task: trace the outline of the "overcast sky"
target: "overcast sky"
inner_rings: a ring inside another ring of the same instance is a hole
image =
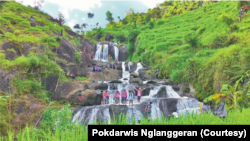
[[[127,10],[128,11],[131,7],[133,8],[135,12],[146,12],[148,8],[153,8],[159,3],[161,3],[165,0],[109,0],[44,0],[42,10],[52,16],[57,18],[58,16],[58,11],[62,12],[66,19],[66,21],[65,25],[67,25],[73,29],[73,26],[78,23],[80,24],[84,23],[88,23],[88,25],[94,25],[98,22],[100,27],[105,28],[108,22],[106,19],[106,13],[108,10],[112,13],[115,20],[116,21],[118,21],[118,16],[120,16],[122,20],[126,15],[125,11]],[[28,5],[34,6],[33,4],[35,0],[15,0],[18,2],[23,1],[23,4],[27,6]],[[87,13],[90,13],[88,12],[94,13],[94,17],[92,19],[88,19]],[[89,26],[88,30],[89,29],[93,27]]]

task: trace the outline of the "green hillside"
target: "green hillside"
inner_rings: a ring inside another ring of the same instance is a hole
[[[159,68],[159,78],[170,78],[176,82],[188,82],[192,84],[196,91],[196,96],[201,100],[210,95],[219,92],[223,84],[228,84],[234,81],[250,68],[249,60],[250,54],[249,35],[250,27],[250,18],[249,14],[242,17],[242,21],[238,23],[238,15],[240,11],[240,6],[244,6],[245,2],[217,2],[180,15],[172,16],[166,19],[160,19],[155,21],[151,21],[146,25],[139,26],[135,27],[131,26],[123,26],[116,28],[98,29],[87,34],[89,36],[95,37],[100,33],[103,37],[107,34],[114,35],[114,41],[118,40],[122,33],[127,40],[123,44],[128,44],[128,51],[130,55],[129,59],[135,61],[135,62],[140,61],[148,65],[153,66],[153,70],[148,73],[152,73],[154,68]]]
[[[66,76],[64,70],[60,67],[59,63],[71,63],[64,59],[57,56],[52,50],[59,48],[63,39],[68,40],[70,44],[75,45],[79,43],[77,39],[65,32],[66,29],[71,30],[69,27],[62,25],[61,27],[58,23],[47,20],[52,17],[38,10],[34,9],[31,7],[26,7],[18,3],[12,1],[6,2],[1,1],[0,4],[0,58],[0,73],[6,74],[11,76],[10,83],[10,89],[12,89],[13,94],[11,104],[11,112],[9,109],[9,102],[6,102],[6,99],[9,94],[9,89],[6,92],[0,91],[0,135],[7,135],[9,125],[8,120],[11,120],[11,129],[13,129],[17,132],[26,125],[34,125],[42,114],[44,109],[48,106],[47,102],[51,101],[51,96],[49,92],[45,90],[44,86],[42,84],[42,79],[53,74],[59,76],[61,81],[71,81],[71,79]],[[34,103],[39,104],[41,107],[36,111],[26,115],[29,117],[18,117],[15,111],[21,106],[21,111],[25,112]],[[10,48],[5,49],[1,48],[5,42]],[[30,15],[33,15],[35,22],[30,21]],[[63,30],[63,37],[59,36],[60,30]],[[79,52],[76,51],[76,58],[81,56]],[[28,50],[24,51],[24,46],[30,46]],[[85,79],[85,77],[80,77],[76,79]],[[10,60],[11,55],[15,57]],[[1,76],[2,82],[5,78]],[[60,107],[60,104],[56,105]]]

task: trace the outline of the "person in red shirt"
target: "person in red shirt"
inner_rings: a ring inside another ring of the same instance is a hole
[[[245,13],[247,14],[248,7],[249,6],[245,5]]]
[[[108,93],[107,89],[103,94],[103,100],[102,105],[105,105],[105,102],[107,105],[107,96],[109,96]]]
[[[123,89],[122,98],[122,102],[125,106],[126,105],[127,97],[127,93],[125,89]]]
[[[121,104],[119,103],[120,97],[120,92],[117,90],[114,97],[115,97],[115,103],[117,104]]]

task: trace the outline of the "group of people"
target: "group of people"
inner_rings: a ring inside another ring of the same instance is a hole
[[[243,8],[242,6],[239,16],[239,23],[241,21],[241,17],[243,14]],[[248,9],[248,5],[245,5],[245,14],[247,14]]]
[[[122,104],[126,105],[126,102],[129,101],[129,106],[133,107],[133,98],[134,96],[132,91],[130,89],[128,95],[126,89],[123,89],[122,94],[117,90],[116,91],[115,95],[112,97],[115,98],[115,103],[121,105],[119,104],[120,102],[120,95],[122,98]],[[101,103],[101,105],[106,104],[104,103],[108,104],[108,99],[109,95],[108,94],[108,90],[106,90],[103,94],[102,92],[103,99]],[[140,99],[142,94],[142,91],[146,89],[147,88],[141,89],[143,88],[136,89],[134,86],[134,88],[137,92],[137,97],[138,103],[140,103]]]
[[[91,71],[96,72],[101,72],[101,67],[98,65],[94,66],[93,65],[93,70]]]

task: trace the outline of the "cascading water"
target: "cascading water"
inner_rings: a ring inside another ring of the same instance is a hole
[[[117,44],[113,43],[105,44],[104,43],[102,48],[102,46],[99,42],[96,46],[97,46],[97,48],[94,58],[94,60],[100,60],[104,62],[107,62],[108,60],[108,56],[110,55],[109,52],[109,46],[110,45],[114,47],[114,54],[115,58],[113,58],[118,60],[119,56],[119,50],[115,45]]]
[[[119,49],[115,46],[114,45],[115,55],[115,60],[118,60],[119,56]]]
[[[197,99],[193,98],[181,97],[173,90],[172,86],[155,84],[156,85],[152,85],[144,84],[149,86],[147,87],[153,88],[149,92],[149,96],[141,96],[140,104],[138,103],[136,95],[134,95],[133,108],[129,106],[128,102],[126,102],[127,107],[126,114],[128,116],[127,120],[130,124],[132,122],[132,118],[135,118],[136,121],[141,119],[144,114],[145,103],[148,104],[151,100],[152,104],[152,109],[151,118],[154,119],[158,118],[161,119],[161,115],[163,114],[166,116],[173,113],[177,117],[181,114],[185,115],[185,114],[194,112],[195,113],[200,114],[200,103]],[[120,93],[120,104],[122,103],[121,99],[123,89],[125,89],[128,95],[129,89],[135,94],[134,88],[134,84],[129,84],[130,73],[125,69],[125,62],[122,62],[122,79],[119,80],[124,83],[112,83],[106,82],[108,85],[109,102],[108,105],[86,106],[77,111],[72,121],[76,122],[77,119],[80,123],[85,123],[90,124],[97,119],[97,121],[104,120],[106,124],[110,123],[111,116],[110,115],[111,106],[118,106],[118,110],[120,105],[114,105],[115,101],[113,98],[117,89]],[[156,98],[156,95],[160,92],[158,91],[165,92],[161,89],[165,87],[166,91],[166,98]],[[137,66],[136,72],[143,67],[139,62]],[[206,105],[203,104],[203,108],[204,106],[206,110]],[[167,104],[170,102],[172,105]]]
[[[138,76],[139,74],[139,72],[138,71],[144,67],[140,64],[142,63],[137,63],[137,68],[135,72]]]
[[[125,84],[129,84],[129,81],[130,75],[129,71],[126,71],[126,69],[125,62],[122,62],[122,71],[123,69],[122,74],[122,78],[120,80]]]

